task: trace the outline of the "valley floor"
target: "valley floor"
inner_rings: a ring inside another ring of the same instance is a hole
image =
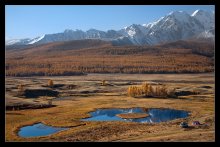
[[[215,141],[215,97],[214,93],[215,89],[215,84],[214,73],[208,73],[204,74],[91,74],[83,76],[51,77],[6,77],[6,92],[5,96],[6,100],[6,131],[6,142],[17,141],[22,141],[26,142],[33,141],[57,141],[65,142],[68,141],[114,141],[125,142],[130,141],[134,142],[163,141],[185,141],[207,141],[211,142]],[[83,118],[89,117],[88,113],[99,108],[131,108],[133,107],[156,108],[170,108],[180,110],[185,110],[190,112],[190,116],[186,118],[178,119],[166,122],[156,123],[114,122],[99,122],[79,121]],[[170,88],[175,88],[179,91],[196,91],[198,94],[180,96],[177,98],[133,98],[127,96],[127,87],[133,85],[139,85],[144,82],[147,82],[153,85],[164,84]],[[52,126],[71,127],[67,130],[63,131],[47,136],[28,138],[22,138],[17,135],[20,127],[33,124],[34,123],[40,122]],[[41,90],[55,91],[60,92],[58,96],[50,96],[35,95],[35,99],[31,94],[18,95],[18,84],[23,84],[25,89],[34,92]],[[182,128],[178,125],[183,121],[188,122],[191,127],[187,128]],[[191,126],[193,121],[198,121],[207,126]],[[44,108],[39,106],[46,105],[51,98],[53,107]],[[54,87],[46,87],[49,78],[54,81]],[[103,80],[105,80],[105,84],[103,86]]]

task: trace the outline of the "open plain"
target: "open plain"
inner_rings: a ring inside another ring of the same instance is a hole
[[[79,76],[59,76],[21,77],[6,77],[6,141],[96,141],[215,141],[215,113],[214,109],[215,95],[214,96],[215,86],[214,73],[205,73],[203,74],[91,74]],[[167,108],[179,110],[184,110],[189,112],[189,117],[177,119],[170,121],[158,123],[145,123],[110,121],[83,121],[80,119],[90,117],[89,112],[104,108],[133,108],[138,107],[147,109],[152,108]],[[144,81],[152,85],[165,85],[169,88],[175,88],[179,95],[175,98],[156,97],[146,98],[142,98],[128,97],[127,90],[130,85],[141,85]],[[50,126],[66,127],[70,128],[47,136],[24,138],[19,136],[18,132],[21,127],[34,124],[40,122]],[[183,120],[189,124],[189,128],[181,128],[179,125]],[[203,125],[195,126],[191,125],[193,121],[198,121]],[[46,86],[49,79],[53,81],[53,87]],[[17,87],[22,84],[22,90]]]

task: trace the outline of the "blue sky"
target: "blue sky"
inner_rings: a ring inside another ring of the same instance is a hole
[[[92,28],[105,31],[111,29],[118,30],[132,24],[146,24],[156,20],[172,11],[185,11],[191,14],[193,12],[198,9],[209,11],[214,11],[214,5],[145,5],[134,5],[136,6],[128,5],[119,5],[121,6],[113,5],[101,5],[97,6],[93,5],[77,5],[69,6],[61,5],[63,6],[37,5],[34,6],[30,5],[21,6],[23,5],[6,5],[5,11],[6,19],[6,39],[10,39],[31,38],[39,36],[46,34],[62,32],[66,29],[79,29],[84,31],[88,30]]]

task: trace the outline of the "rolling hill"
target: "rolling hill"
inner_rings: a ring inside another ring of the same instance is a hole
[[[76,75],[87,73],[193,73],[214,72],[214,42],[210,41],[192,39],[194,40],[182,40],[155,45],[144,45],[140,46],[136,45],[118,46],[113,46],[110,42],[92,39],[80,40],[60,42],[50,43],[41,45],[37,45],[20,48],[13,47],[13,49],[9,48],[6,49],[6,76],[32,76],[37,75],[41,76],[50,75]]]

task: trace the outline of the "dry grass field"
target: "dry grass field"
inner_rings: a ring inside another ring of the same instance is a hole
[[[49,77],[45,76],[33,77],[6,77],[6,135],[6,141],[22,141],[26,142],[33,141],[43,141],[47,142],[60,141],[68,142],[81,141],[114,141],[118,142],[125,141],[144,141],[158,141],[162,142],[179,141],[215,141],[215,114],[214,107],[215,97],[214,93],[215,89],[215,84],[214,73],[205,73],[203,74],[91,74],[80,76],[64,76]],[[185,110],[190,112],[189,117],[160,123],[145,123],[127,122],[107,121],[103,122],[87,121],[81,121],[82,118],[89,117],[89,112],[93,111],[100,108],[134,108],[132,107],[155,108],[170,108],[180,110]],[[179,94],[177,98],[161,97],[136,97],[136,98],[128,96],[127,91],[129,86],[135,86],[140,85],[145,82],[153,86],[163,84],[170,88],[175,88]],[[69,127],[69,129],[47,136],[28,138],[19,137],[17,133],[22,126],[30,125],[39,122],[52,126]],[[182,128],[178,125],[183,121],[188,122],[190,126],[189,128]],[[198,121],[207,126],[191,126],[192,121]],[[53,84],[48,84],[48,80],[52,80]]]

